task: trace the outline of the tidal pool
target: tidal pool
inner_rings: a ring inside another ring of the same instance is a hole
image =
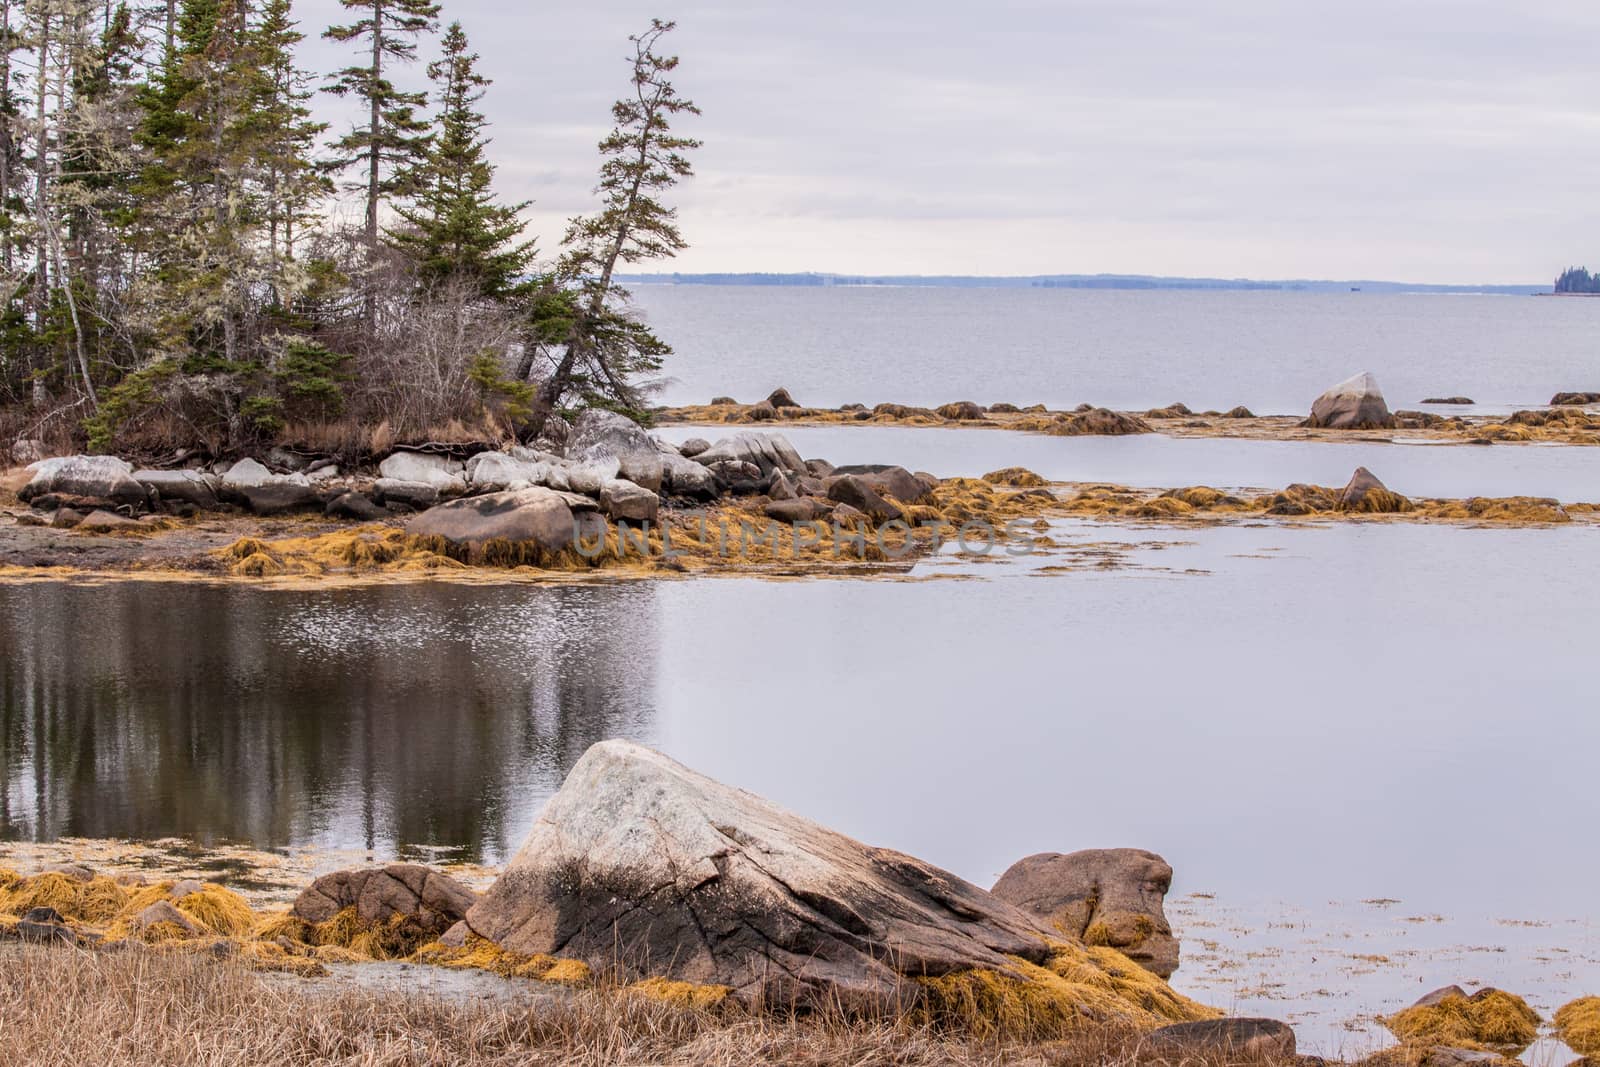
[[[1060,521],[1052,533],[1062,544],[1105,553],[1104,564],[1064,565],[1058,555],[972,562],[948,555],[918,565],[908,579],[631,581],[581,586],[415,584],[307,590],[130,582],[0,585],[0,837],[162,837],[504,862],[577,755],[602,737],[630,736],[864,840],[918,854],[987,886],[1013,860],[1036,851],[1131,845],[1160,851],[1178,871],[1171,904],[1186,947],[1178,984],[1220,1005],[1300,1018],[1314,1048],[1343,1041],[1342,1023],[1450,981],[1484,980],[1528,994],[1546,1010],[1600,985],[1594,917],[1593,764],[1600,736],[1590,697],[1598,532],[1591,527],[1501,530],[1395,524],[1241,525],[1176,531]]]

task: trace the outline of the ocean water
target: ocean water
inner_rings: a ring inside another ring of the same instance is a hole
[[[1414,407],[1425,398],[1465,395],[1489,411],[1545,404],[1556,391],[1600,391],[1600,300],[1419,294],[860,287],[741,287],[641,285],[633,290],[643,315],[673,347],[662,399],[669,404],[703,403],[720,394],[751,403],[782,384],[804,405],[886,402],[933,405],[961,399],[1068,407],[1084,402],[1139,410],[1181,400],[1197,411],[1246,405],[1258,414],[1304,414],[1322,390],[1362,370],[1374,372],[1394,409]]]

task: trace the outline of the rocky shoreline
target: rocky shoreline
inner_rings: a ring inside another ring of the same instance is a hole
[[[1447,415],[1419,409],[1390,410],[1373,375],[1364,373],[1329,389],[1312,403],[1309,415],[1257,415],[1242,405],[1226,411],[1195,411],[1182,402],[1144,411],[1118,411],[1086,403],[1069,410],[1053,410],[1042,404],[953,402],[931,408],[896,403],[848,404],[839,408],[809,407],[796,403],[786,388],[779,388],[764,400],[743,404],[730,397],[714,398],[709,404],[672,407],[657,413],[660,422],[705,425],[882,425],[999,429],[1059,436],[1162,434],[1177,437],[1220,437],[1254,440],[1296,440],[1330,442],[1376,441],[1400,431],[1407,440],[1480,445],[1535,442],[1600,445],[1600,412],[1585,409],[1600,406],[1600,393],[1558,393],[1547,407],[1516,411],[1508,415]],[[1425,406],[1459,406],[1473,403],[1466,397],[1432,397],[1419,402]]]
[[[1173,871],[1158,855],[1130,848],[1042,854],[1018,860],[988,892],[910,856],[861,844],[628,741],[595,744],[574,767],[514,859],[481,891],[440,869],[405,863],[331,871],[302,888],[287,909],[261,906],[217,882],[163,876],[107,875],[78,864],[56,864],[26,876],[0,868],[0,940],[10,953],[145,953],[312,979],[335,967],[382,967],[386,961],[445,971],[484,973],[509,983],[496,993],[538,1009],[548,991],[591,990],[606,996],[644,999],[733,1020],[764,1014],[890,1019],[982,1040],[1051,1042],[1092,1033],[1138,1034],[1142,1049],[1181,1059],[1221,1056],[1287,1064],[1299,1060],[1293,1028],[1270,1018],[1232,1018],[1178,994],[1164,981],[1179,965],[1178,945],[1162,909]],[[1489,987],[1446,986],[1379,1020],[1397,1043],[1360,1060],[1375,1067],[1509,1064],[1546,1030],[1547,1022],[1519,996]],[[1600,1051],[1600,998],[1585,997],[1556,1010],[1547,1029],[1581,1055]]]

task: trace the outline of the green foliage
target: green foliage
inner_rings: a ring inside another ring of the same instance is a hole
[[[331,352],[324,344],[297,337],[289,340],[272,376],[284,396],[280,408],[298,417],[327,419],[342,414],[345,404],[344,385],[354,379],[351,367],[353,360],[348,354]]]
[[[161,358],[124,377],[122,381],[104,394],[98,412],[85,421],[90,452],[109,451],[124,428],[155,405],[159,398],[158,389],[180,371],[178,362],[171,358]]]
[[[537,391],[530,383],[508,378],[500,361],[493,353],[485,352],[474,358],[468,375],[480,390],[486,410],[497,411],[513,428],[524,423],[532,413]]]
[[[259,438],[270,438],[282,432],[287,425],[283,416],[284,406],[280,398],[267,395],[256,395],[246,398],[240,405],[239,413],[242,421]]]
[[[517,217],[526,204],[497,205],[491,187],[495,168],[486,160],[485,117],[474,108],[490,81],[476,72],[477,54],[471,53],[460,22],[450,25],[443,42],[443,57],[427,69],[436,86],[439,114],[436,131],[417,170],[414,204],[397,210],[409,227],[390,232],[390,240],[414,258],[420,278],[428,285],[456,278],[470,282],[485,297],[504,297],[518,285],[532,252],[532,241],[517,241],[527,225]]]

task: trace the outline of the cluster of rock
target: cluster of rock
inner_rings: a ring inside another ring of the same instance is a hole
[[[678,446],[653,437],[631,420],[607,411],[586,411],[560,442],[543,449],[519,446],[464,455],[447,448],[395,450],[378,464],[375,479],[345,477],[330,460],[304,462],[278,449],[269,457],[277,470],[253,458],[176,470],[139,469],[113,456],[71,456],[35,460],[18,495],[57,525],[119,528],[145,513],[185,514],[234,506],[262,516],[319,510],[331,518],[364,521],[415,513],[409,531],[475,549],[495,540],[526,542],[557,551],[604,529],[605,521],[635,524],[656,523],[664,499],[699,505],[731,495],[764,495],[767,516],[784,521],[884,522],[902,517],[901,505],[925,501],[939,479],[892,466],[835,467],[821,459],[804,460],[781,434],[741,432],[714,442],[693,438]]]

